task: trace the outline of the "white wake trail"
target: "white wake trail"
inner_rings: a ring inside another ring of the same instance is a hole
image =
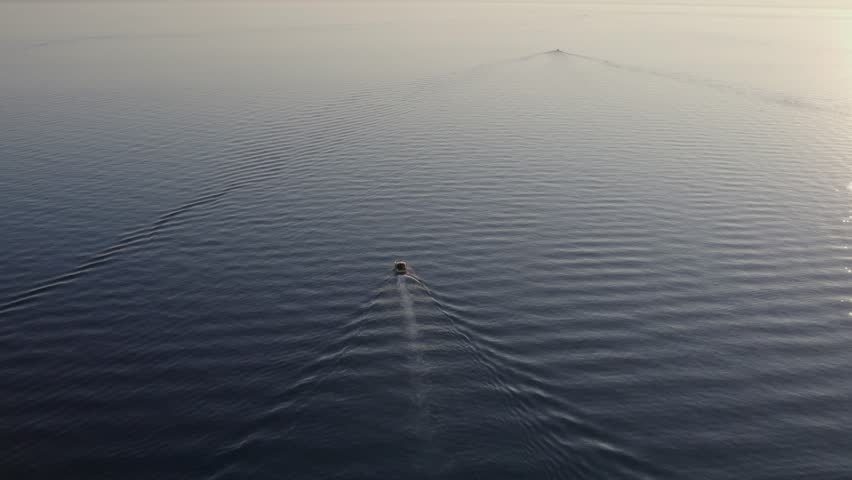
[[[417,338],[418,334],[417,322],[412,298],[407,288],[406,281],[406,277],[400,274],[397,278],[397,283],[400,294],[400,301],[404,316],[406,325],[406,331],[411,342],[415,342]],[[416,345],[412,344],[413,349],[417,352]]]
[[[430,413],[426,397],[426,388],[424,376],[425,372],[425,367],[420,347],[419,336],[419,330],[412,297],[407,287],[405,275],[398,275],[397,283],[404,320],[406,333],[408,338],[412,362],[411,378],[414,400],[418,409],[417,428],[420,435],[427,440],[431,440],[432,434],[429,424]]]

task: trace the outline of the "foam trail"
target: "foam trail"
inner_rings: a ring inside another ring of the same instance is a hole
[[[406,331],[410,341],[414,342],[417,338],[417,327],[415,314],[412,299],[407,287],[404,275],[397,275],[397,283],[400,294],[400,300],[406,323]]]
[[[407,288],[405,275],[397,275],[397,284],[400,295],[400,304],[402,308],[405,324],[405,329],[408,339],[413,362],[412,371],[412,381],[414,388],[416,403],[419,408],[423,409],[424,401],[423,387],[421,378],[422,374],[423,359],[418,346],[419,331],[412,298]]]
[[[419,331],[412,297],[406,285],[407,275],[397,275],[397,284],[400,295],[400,302],[404,318],[406,332],[412,357],[411,379],[416,413],[414,428],[417,436],[423,444],[424,449],[420,452],[423,457],[418,462],[417,469],[427,470],[431,467],[428,459],[433,448],[433,433],[430,421],[431,414],[426,398],[424,381],[423,360],[419,347]]]

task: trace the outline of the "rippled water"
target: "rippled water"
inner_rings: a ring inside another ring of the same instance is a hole
[[[824,8],[713,7],[696,5],[285,3],[4,4],[0,6],[0,451],[1,478],[692,478],[852,478],[852,327],[849,282],[852,80],[852,11]],[[394,259],[408,260],[414,274],[395,278],[389,268]]]

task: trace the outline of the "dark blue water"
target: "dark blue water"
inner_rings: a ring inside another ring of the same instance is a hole
[[[842,40],[851,18],[842,10],[744,8],[463,4],[459,6],[360,4],[81,4],[4,5],[0,76],[0,477],[12,479],[432,478],[436,479],[565,478],[843,479],[852,477],[852,342],[850,292],[849,50]],[[390,271],[394,259],[409,261],[415,273],[399,278]]]

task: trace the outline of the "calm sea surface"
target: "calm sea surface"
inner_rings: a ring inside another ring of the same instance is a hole
[[[852,216],[852,10],[685,5],[485,3],[74,3],[0,4],[0,477],[4,479],[852,479]],[[408,261],[415,274],[396,278],[389,267],[396,258]]]

